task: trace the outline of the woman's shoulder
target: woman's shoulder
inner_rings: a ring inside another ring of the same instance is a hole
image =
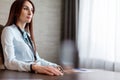
[[[7,26],[6,25],[4,29],[9,29],[7,30],[11,29],[15,29],[15,24],[11,24],[13,25]]]
[[[5,33],[10,34],[14,34],[14,33],[16,29],[15,25],[13,24],[9,26],[5,26],[2,32],[3,34],[7,34]]]
[[[9,26],[5,26],[3,30],[4,31],[8,31],[6,32],[11,31],[13,32],[16,28],[14,24],[13,24]]]

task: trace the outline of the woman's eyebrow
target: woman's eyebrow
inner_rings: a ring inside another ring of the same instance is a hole
[[[25,5],[22,6],[25,7],[29,8],[29,6]],[[34,7],[30,8],[33,9],[33,8]]]
[[[23,7],[28,7],[29,8],[27,5],[23,5]]]

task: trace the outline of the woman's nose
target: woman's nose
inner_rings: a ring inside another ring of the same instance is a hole
[[[32,15],[33,12],[30,10],[28,12],[29,15]]]

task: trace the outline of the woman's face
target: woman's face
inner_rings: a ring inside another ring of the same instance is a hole
[[[33,16],[33,7],[31,3],[27,1],[25,1],[25,3],[23,5],[20,16],[19,15],[18,21],[22,23],[30,23]]]

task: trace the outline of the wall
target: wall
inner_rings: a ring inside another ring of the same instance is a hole
[[[34,17],[34,30],[35,38],[37,45],[37,50],[41,57],[45,59],[53,62],[57,62],[58,58],[58,50],[60,38],[60,34],[61,18],[61,6],[62,0],[32,0],[35,6],[36,10]],[[7,20],[10,6],[14,0],[1,0],[0,3],[0,24],[5,25],[5,24]]]

